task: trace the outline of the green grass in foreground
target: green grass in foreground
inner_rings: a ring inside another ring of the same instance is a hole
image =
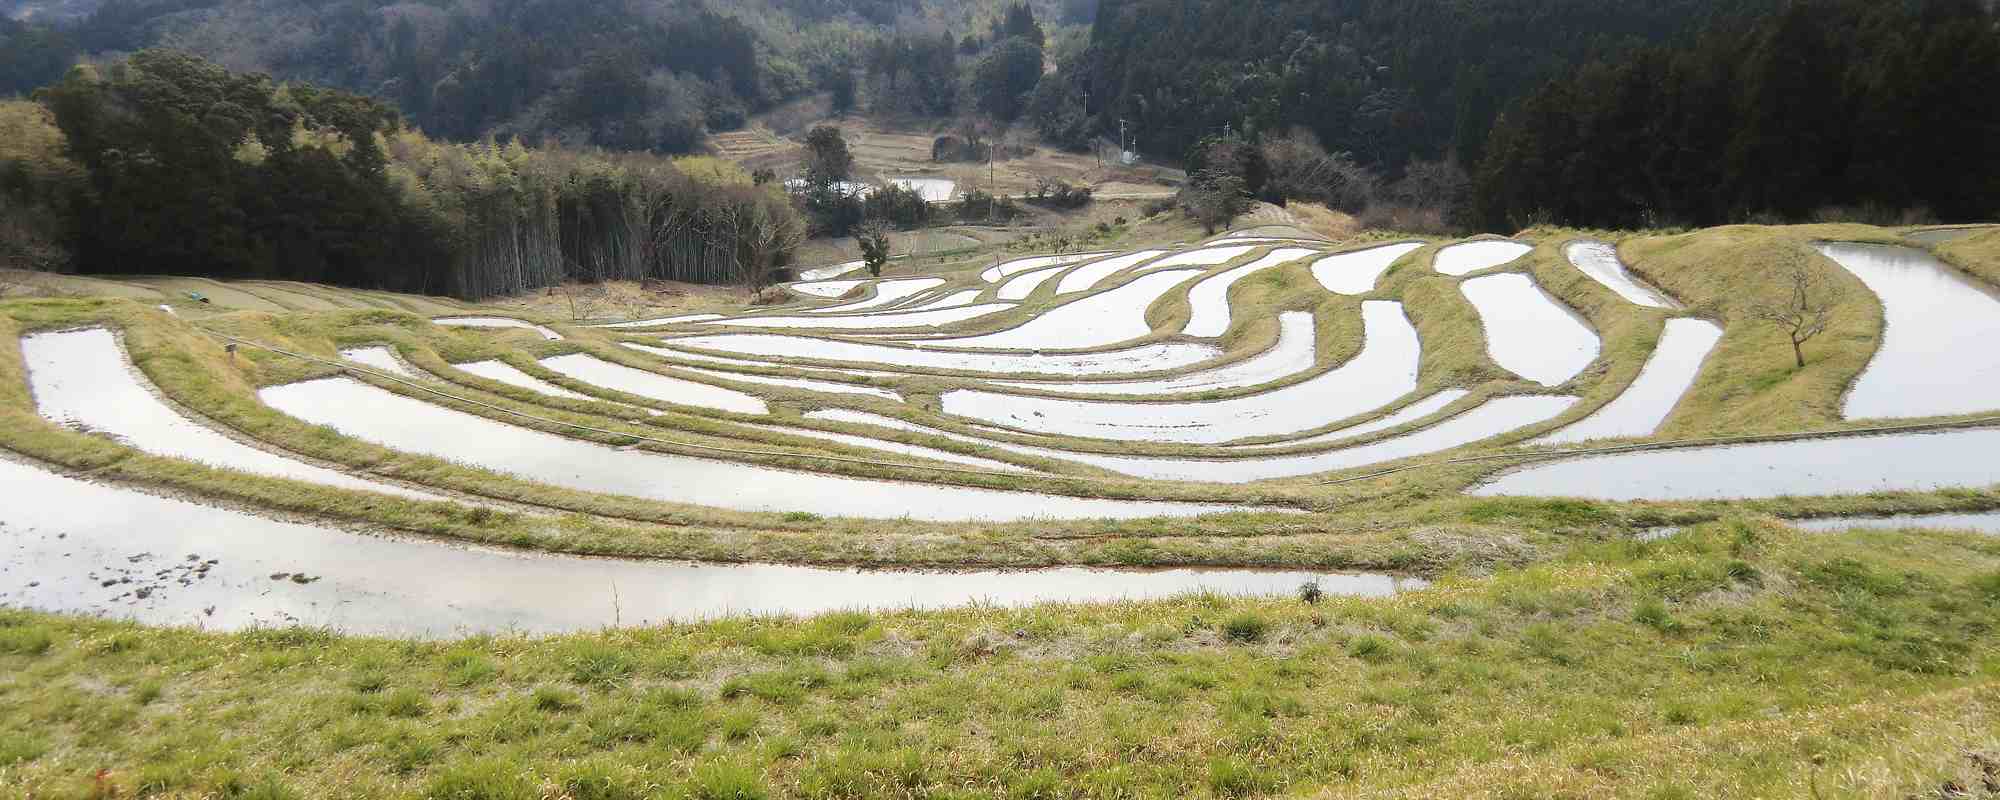
[[[1158,603],[749,620],[538,639],[491,637],[432,643],[347,638],[301,628],[218,634],[0,611],[0,796],[454,797],[481,798],[1244,797],[1294,793],[1426,797],[1932,797],[1946,780],[1977,788],[1977,767],[1965,754],[2000,747],[2000,540],[1936,533],[1800,534],[1778,526],[1718,522],[1666,541],[1578,544],[1551,562],[1390,599],[1244,600],[1198,597]]]

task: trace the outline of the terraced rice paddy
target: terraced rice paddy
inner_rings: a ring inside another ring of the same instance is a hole
[[[1569,381],[1597,358],[1600,346],[1598,337],[1581,317],[1553,298],[1529,276],[1510,272],[1473,278],[1461,284],[1462,291],[1477,309],[1483,325],[1489,354],[1501,366],[1521,376],[1549,387]]]
[[[1694,317],[1599,240],[1341,244],[1275,235],[1229,236],[1196,247],[1022,257],[960,271],[870,279],[808,269],[782,309],[714,309],[594,326],[480,313],[326,326],[336,334],[289,345],[338,358],[258,350],[254,323],[208,390],[149,386],[109,328],[143,318],[146,362],[163,363],[161,330],[191,342],[214,332],[155,313],[22,337],[25,373],[38,417],[109,446],[321,487],[454,506],[467,496],[537,487],[534,503],[578,514],[576,524],[719,526],[737,532],[663,535],[640,551],[723,553],[721,542],[762,542],[849,563],[946,543],[1035,565],[1146,530],[1109,561],[1151,564],[1137,553],[1173,552],[1183,562],[1283,566],[1276,572],[989,571],[890,575],[839,569],[564,559],[446,546],[425,538],[358,539],[343,530],[49,476],[30,463],[1,465],[55,495],[116,494],[67,528],[106,555],[119,547],[110,522],[120,514],[174,514],[192,521],[153,549],[236,551],[210,588],[120,605],[68,574],[22,602],[172,621],[225,597],[221,627],[297,621],[368,632],[426,635],[503,627],[555,631],[606,625],[602,584],[621,583],[624,625],[738,612],[807,613],[839,608],[1158,596],[1196,586],[1270,594],[1308,579],[1343,580],[1262,551],[1263,525],[1314,527],[1316,516],[1409,489],[1423,498],[1584,497],[1615,504],[1984,489],[1998,480],[1996,429],[1828,432],[1818,438],[1652,449],[1684,430],[1728,430],[1716,399],[1754,391],[1730,342],[1761,331],[1730,315]],[[1992,410],[1983,342],[2000,307],[1990,289],[1914,250],[1826,242],[1827,265],[1853,271],[1887,309],[1886,335],[1846,401],[1850,416],[1934,418]],[[304,315],[407,313],[308,286],[260,289]],[[250,596],[258,571],[284,572],[304,556],[326,580]],[[195,417],[161,396],[234,397],[222,423]],[[366,572],[384,558],[470,577],[425,583],[423,570]],[[1183,540],[1168,519],[1193,517],[1219,534]],[[1638,443],[1638,450],[1548,452],[1602,439]],[[1375,594],[1393,587],[1377,576],[1338,586]],[[1894,399],[1873,387],[1886,380],[1925,389]],[[1423,251],[1433,268],[1391,270]],[[1679,294],[1688,276],[1661,275]],[[823,538],[787,527],[837,529]],[[295,538],[294,551],[260,543]]]
[[[1825,244],[1819,250],[1860,279],[1883,303],[1885,322],[1882,345],[1847,396],[1843,413],[1851,418],[1930,417],[2000,410],[2000,317],[2000,292],[1954,269],[1925,252],[1909,248],[1854,244]]]
[[[1422,243],[1402,243],[1371,248],[1362,251],[1325,256],[1315,263],[1312,270],[1314,276],[1328,291],[1348,295],[1362,295],[1373,291],[1382,274],[1404,256],[1422,247]]]
[[[1226,595],[1279,593],[1313,580],[1331,594],[1383,597],[1407,582],[1389,576],[1292,571],[1210,570],[1123,571],[1071,568],[1000,572],[877,572],[778,565],[730,565],[533,556],[499,549],[446,546],[434,541],[361,535],[99,486],[0,459],[0,481],[36,501],[12,504],[0,578],[10,586],[0,601],[38,608],[124,617],[159,626],[195,622],[222,630],[293,625],[323,626],[353,633],[431,638],[496,632],[555,633],[682,622],[736,615],[810,614],[853,609],[937,608],[978,603],[1007,606],[1054,602],[1139,600],[1204,590]],[[172,519],[178,524],[136,541],[128,526],[136,519]],[[178,569],[199,579],[148,581],[144,576]]]

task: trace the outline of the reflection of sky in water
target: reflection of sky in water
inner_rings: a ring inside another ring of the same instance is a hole
[[[878,481],[643,451],[630,451],[523,428],[431,404],[348,379],[324,379],[262,389],[258,394],[270,407],[311,423],[329,425],[345,434],[402,451],[430,455],[572,489],[741,510],[814,513],[832,516],[888,518],[905,517],[937,521],[1119,518],[1183,516],[1240,509],[1225,505],[1111,500],[928,484]]]
[[[1851,244],[1826,244],[1820,250],[1856,276],[1882,301],[1885,325],[1881,345],[1848,394],[1843,414],[1849,418],[1900,418],[1952,415],[2000,409],[2000,314],[2000,293],[1971,279],[1927,253],[1910,248]]]
[[[1315,579],[1331,594],[1385,595],[1399,584],[1389,576],[1240,571],[1117,571],[1061,569],[1003,573],[876,572],[769,565],[728,566],[538,555],[364,535],[271,520],[79,481],[0,460],[0,482],[19,492],[0,530],[0,604],[133,618],[143,622],[231,629],[260,624],[330,625],[348,632],[439,636],[472,631],[555,632],[698,619],[730,614],[804,614],[850,608],[946,607],[982,601],[997,604],[1156,598],[1202,589],[1234,594],[1282,594]],[[188,555],[218,560],[205,577],[182,587],[176,577],[192,570]],[[304,573],[319,579],[306,585],[269,577],[274,573]],[[146,599],[112,599],[144,586],[155,587]],[[100,585],[130,574],[133,584]]]
[[[2000,481],[2000,460],[1992,456],[2000,447],[2000,429],[1974,429],[1932,433],[1845,437],[1716,447],[1683,448],[1581,458],[1520,469],[1473,491],[1480,495],[1556,496],[1614,500],[1722,499],[1857,493],[1877,491],[1927,491],[1946,487],[1987,486]]]

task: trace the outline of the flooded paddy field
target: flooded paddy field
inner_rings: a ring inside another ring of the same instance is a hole
[[[1283,595],[1312,580],[1330,594],[1384,596],[1414,582],[1385,575],[1249,570],[1119,570],[1068,568],[1012,571],[877,571],[762,564],[705,564],[549,555],[367,534],[267,518],[78,480],[0,459],[0,483],[23,492],[0,524],[0,604],[218,630],[303,625],[349,633],[437,638],[480,633],[564,633],[738,616],[803,615],[849,609],[941,608],[977,604],[1008,606],[1050,602],[1103,602],[1159,598],[1205,591],[1228,595]],[[156,522],[138,529],[132,519]]]

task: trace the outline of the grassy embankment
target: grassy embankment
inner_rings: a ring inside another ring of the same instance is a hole
[[[1574,543],[1551,562],[1388,599],[1238,600],[1204,597],[1143,604],[830,615],[807,621],[744,620],[538,639],[483,637],[429,644],[352,638],[299,629],[216,634],[14,612],[0,613],[0,770],[6,796],[458,797],[473,798],[1249,797],[1285,793],[1380,797],[1905,797],[1979,785],[2000,721],[2000,540],[1916,531],[1810,535],[1756,523],[1711,524],[1661,542]]]

